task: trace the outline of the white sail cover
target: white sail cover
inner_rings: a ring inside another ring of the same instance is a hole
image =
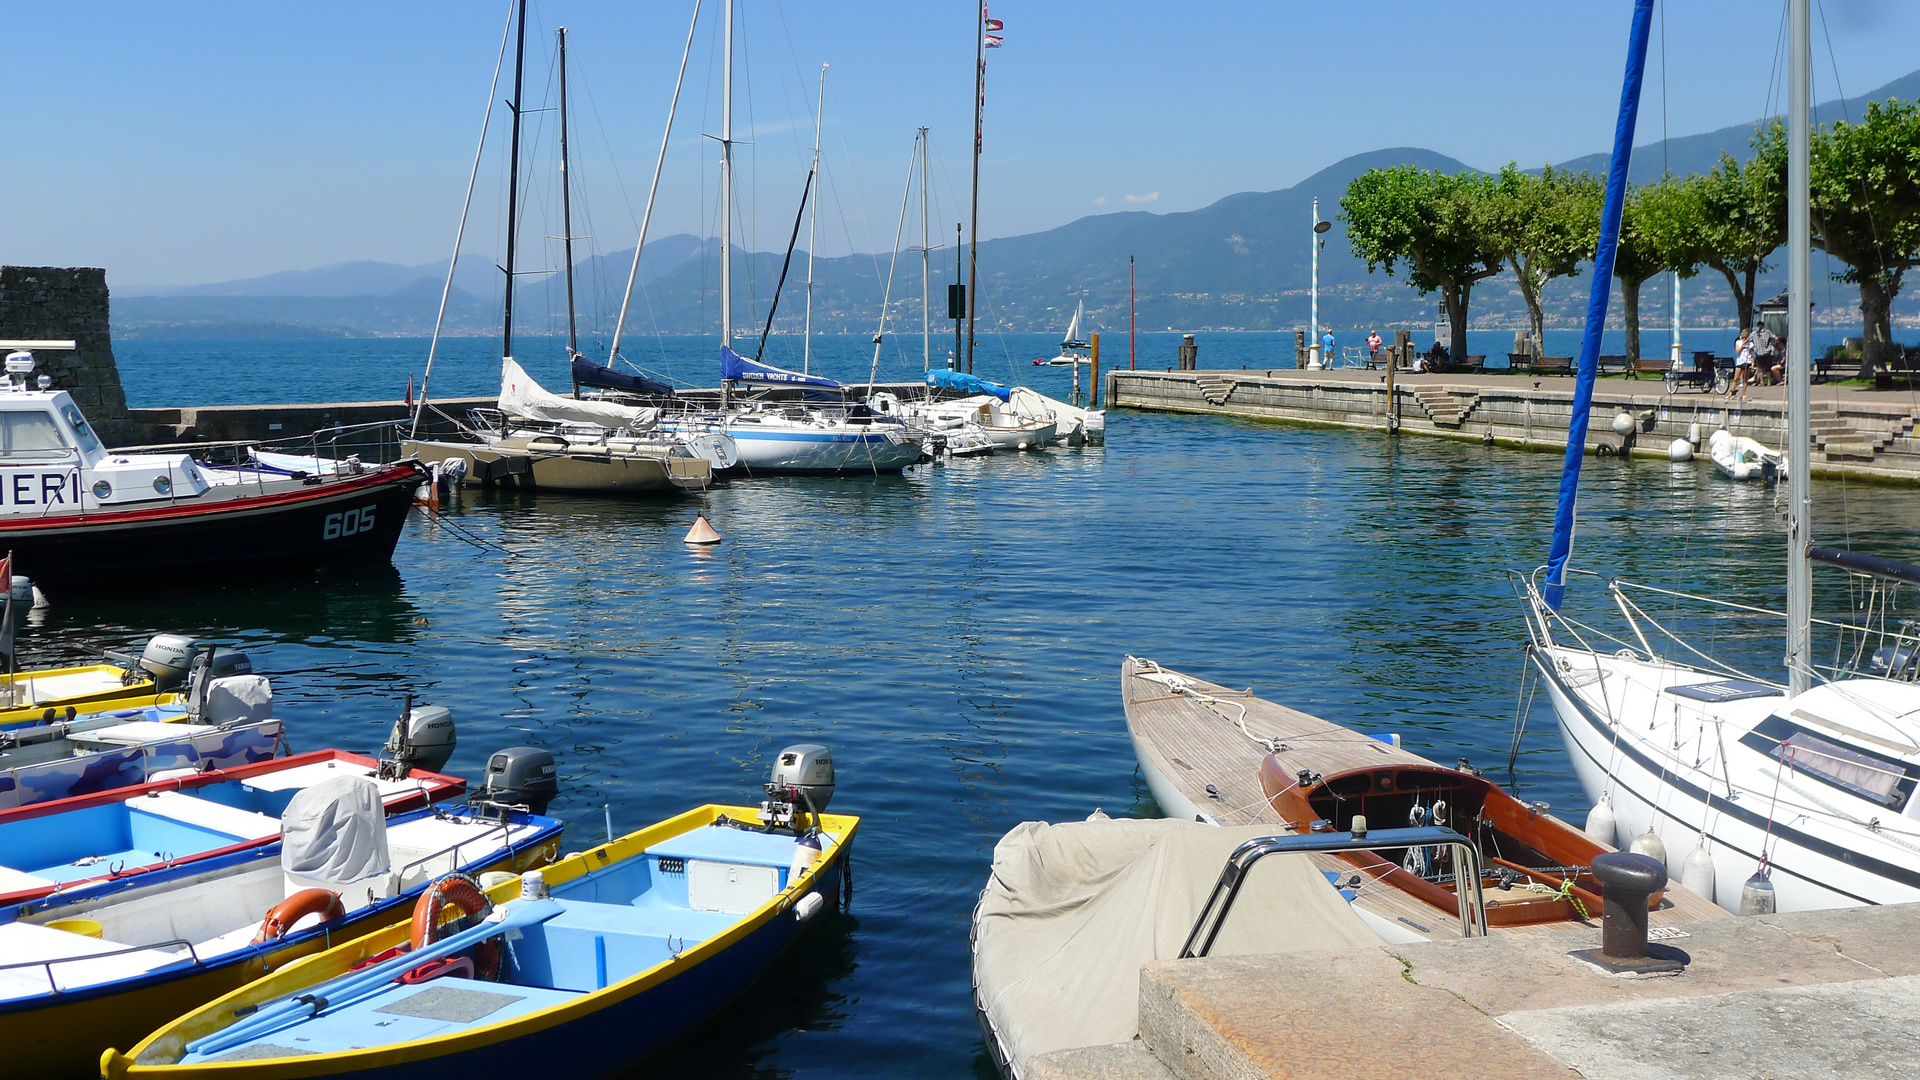
[[[502,368],[501,389],[497,405],[504,414],[521,419],[560,422],[588,423],[611,429],[650,426],[657,418],[659,409],[622,405],[610,402],[566,398],[548,392],[534,380],[511,358],[504,358]]]
[[[282,817],[282,868],[287,874],[342,886],[391,871],[383,802],[377,785],[363,775],[345,775],[305,788],[293,797]]]
[[[1018,825],[996,844],[990,880],[976,910],[974,973],[978,1002],[1017,1071],[1035,1055],[1078,1047],[1128,1042],[1136,1035],[1140,968],[1147,961],[1176,958],[1230,852],[1247,839],[1275,834],[1276,826],[1214,827],[1195,822],[1104,818],[1063,824],[1029,822]],[[1249,876],[1209,955],[1239,955],[1357,948],[1381,943],[1310,861],[1297,855],[1262,859]]]

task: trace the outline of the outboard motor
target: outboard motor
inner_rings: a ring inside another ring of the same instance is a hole
[[[762,804],[760,817],[763,824],[772,827],[795,827],[796,811],[803,811],[812,819],[824,812],[834,793],[835,775],[830,749],[822,744],[795,744],[782,750],[777,757],[769,782],[765,785],[766,799]],[[818,824],[810,820],[809,828]]]
[[[378,776],[387,780],[403,780],[413,768],[436,773],[443,769],[456,747],[456,729],[450,709],[439,706],[413,707],[410,694],[380,754]]]
[[[194,642],[194,651],[189,663],[185,691],[189,716],[195,722],[200,722],[214,683],[219,680],[233,676],[246,676],[254,673],[246,653],[235,650],[220,651],[216,644]]]
[[[488,761],[480,792],[470,800],[474,805],[504,811],[508,809],[524,809],[533,814],[544,814],[549,803],[558,793],[557,767],[552,753],[536,747],[518,746],[496,751]]]
[[[107,657],[127,669],[129,682],[143,678],[151,679],[157,691],[166,692],[177,690],[186,683],[195,656],[199,649],[199,641],[186,635],[167,633],[150,638],[137,660],[123,653],[107,652]]]

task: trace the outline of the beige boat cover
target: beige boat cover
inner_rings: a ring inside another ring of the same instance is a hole
[[[976,999],[1017,1076],[1033,1056],[1058,1050],[1130,1041],[1137,1034],[1139,969],[1147,961],[1176,958],[1229,856],[1242,841],[1275,833],[1271,824],[1225,828],[1175,820],[1101,819],[1080,822],[1019,824],[996,844],[992,874],[975,913],[974,976]],[[1210,953],[1215,956],[1333,950],[1383,944],[1304,856],[1271,856],[1255,865]]]
[[[652,425],[658,417],[659,409],[623,405],[611,402],[565,398],[547,391],[534,380],[512,358],[505,358],[502,367],[502,380],[498,406],[503,413],[520,419],[594,424],[610,429],[629,427],[644,428]]]

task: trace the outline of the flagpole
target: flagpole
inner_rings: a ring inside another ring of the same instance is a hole
[[[975,138],[973,148],[971,206],[971,225],[969,238],[967,312],[966,372],[973,373],[977,300],[977,235],[979,192],[979,162],[982,145],[982,117],[984,102],[984,60],[985,28],[987,8],[982,0],[977,13],[976,49]]]

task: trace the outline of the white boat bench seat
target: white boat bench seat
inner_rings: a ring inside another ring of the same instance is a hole
[[[191,962],[186,949],[134,949],[131,945],[18,921],[0,924],[0,1001],[44,995],[51,992],[124,979],[168,966]],[[60,961],[51,965],[52,984],[44,961]]]
[[[57,883],[56,879],[0,865],[0,895],[14,892],[46,888]]]
[[[282,824],[278,818],[221,804],[212,800],[172,791],[159,791],[125,800],[129,810],[156,816],[178,823],[233,837],[236,841],[278,837]]]

